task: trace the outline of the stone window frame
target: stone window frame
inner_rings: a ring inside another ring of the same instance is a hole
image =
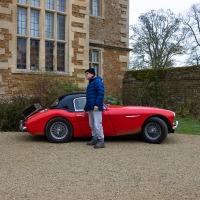
[[[17,20],[15,20],[14,24],[15,26],[13,34],[14,44],[14,46],[16,50],[13,51],[13,58],[14,56],[12,71],[14,73],[43,73],[47,71],[46,69],[45,64],[45,51],[45,41],[54,42],[54,48],[53,52],[54,58],[54,66],[52,71],[48,71],[49,72],[55,72],[59,74],[64,74],[69,75],[69,66],[68,62],[69,58],[68,54],[69,50],[68,43],[69,34],[67,30],[68,30],[69,27],[68,16],[70,4],[66,1],[65,6],[66,6],[66,10],[65,12],[61,11],[57,11],[57,1],[59,0],[54,0],[55,4],[54,10],[52,10],[46,9],[45,4],[45,0],[44,1],[40,1],[40,6],[38,7],[31,5],[31,0],[26,0],[26,4],[18,3],[18,0],[14,0],[14,6],[13,10],[15,11],[13,13],[14,19],[18,19],[17,18],[17,11],[18,7],[24,8],[27,9],[27,28],[26,32],[27,31],[26,35],[23,35],[17,34],[17,24],[18,26]],[[17,39],[19,38],[26,39],[26,69],[21,69],[17,68]],[[38,10],[39,12],[40,24],[39,37],[32,37],[30,34],[30,15],[31,9]],[[48,12],[52,12],[54,15],[54,32],[55,34],[54,39],[49,39],[45,37],[45,13]],[[37,67],[33,67],[33,69],[30,65],[30,54],[31,56],[30,47],[30,41],[33,40],[38,40],[39,42],[39,57],[38,61],[39,71]],[[65,54],[64,52],[65,60],[64,71],[58,71],[57,68],[57,45],[60,44],[65,44]],[[64,15],[65,17],[65,40],[61,40],[57,39],[57,15]]]
[[[97,17],[104,18],[104,0],[99,0],[99,15],[94,15],[93,10],[93,4],[94,0],[89,0],[89,12],[90,16],[96,17],[99,18]]]
[[[101,75],[102,77],[102,50],[103,49],[99,48],[90,47],[89,50],[89,68],[95,68],[95,71],[97,75]],[[95,62],[92,60],[92,52],[94,51],[98,52],[99,61]],[[93,65],[93,64],[98,65],[97,70]]]

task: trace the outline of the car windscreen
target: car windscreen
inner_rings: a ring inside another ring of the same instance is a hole
[[[51,108],[56,108],[69,109],[69,101],[68,103],[69,100],[67,96],[62,96],[64,97],[61,97],[54,102],[50,107]]]
[[[86,103],[86,97],[78,97],[80,98],[76,98],[73,100],[75,111],[83,111]]]

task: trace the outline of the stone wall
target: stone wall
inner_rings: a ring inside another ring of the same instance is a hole
[[[90,16],[90,37],[89,39],[91,47],[96,47],[101,49],[103,53],[102,58],[102,75],[105,86],[107,96],[108,95],[112,95],[121,98],[123,86],[122,81],[125,73],[128,69],[129,59],[129,53],[130,49],[128,48],[129,44],[129,0],[105,0],[102,8],[102,17],[96,17]]]
[[[105,51],[103,55],[103,63],[104,61],[103,68],[103,72],[104,74],[103,79],[105,86],[105,88],[107,95],[113,95],[117,97],[121,98],[122,91],[123,87],[123,83],[122,85],[124,75],[127,70],[127,61],[126,63],[127,57],[127,51],[122,51],[124,50],[118,51],[110,49],[105,49]]]
[[[128,0],[104,0],[104,6],[102,9],[102,18],[94,17],[90,16],[90,41],[95,41],[93,42],[98,43],[106,45],[110,45],[119,47],[128,47],[129,43],[129,38],[128,34],[129,28],[129,24],[128,20],[129,16],[129,7]]]
[[[16,16],[16,4],[17,0],[0,1],[0,5],[0,98],[9,97],[21,94],[28,94],[32,93],[32,86],[37,84],[37,79],[41,77],[41,72],[20,71],[16,70],[16,53],[17,49],[16,44],[16,21],[14,16]],[[69,57],[68,61],[67,66],[69,66],[69,72],[63,74],[59,74],[61,80],[67,81],[71,79],[74,83],[79,85],[80,87],[84,87],[86,83],[83,72],[87,68],[88,64],[89,38],[89,31],[88,26],[89,22],[88,9],[88,0],[72,0],[72,4],[70,4],[70,11],[69,20],[70,22],[68,26],[70,31],[68,41],[69,47],[68,45],[69,52],[67,57]],[[78,71],[81,67],[82,71]]]
[[[4,88],[8,85],[5,83],[5,79],[9,73],[9,63],[12,57],[11,47],[12,35],[12,21],[13,19],[11,5],[12,1],[10,0],[11,1],[7,0],[9,1],[4,1],[0,2],[0,45],[0,95],[2,95],[6,94],[6,89]]]
[[[89,47],[96,47],[100,49],[102,53],[101,70],[101,75],[104,81],[107,94],[111,94],[120,97],[122,93],[122,82],[124,73],[127,72],[129,60],[129,52],[128,43],[129,37],[128,33],[129,29],[128,19],[129,15],[129,0],[103,0],[102,11],[102,17],[96,17],[89,15],[89,0],[71,0],[67,7],[68,10],[67,25],[69,31],[67,41],[68,46],[67,61],[66,65],[69,70],[65,73],[60,73],[59,75],[62,80],[66,81],[71,80],[80,87],[84,88],[88,85],[83,72],[89,67]],[[0,98],[13,96],[21,93],[26,94],[31,93],[32,85],[35,85],[36,81],[40,77],[42,72],[22,71],[17,70],[16,65],[17,55],[16,32],[17,20],[16,22],[17,10],[17,0],[8,0],[6,1],[0,1]]]
[[[69,15],[70,21],[69,30],[72,30],[69,34],[69,66],[70,74],[68,75],[75,77],[75,82],[81,87],[85,87],[86,84],[85,79],[84,72],[89,65],[89,59],[88,61],[89,55],[89,14],[88,16],[89,8],[89,1],[87,0],[73,0],[72,2],[71,15]]]
[[[126,72],[125,76],[123,80],[123,102],[128,105],[148,105],[162,107],[168,109],[172,109],[178,112],[185,112],[193,114],[196,116],[200,115],[200,66],[196,67],[190,67],[174,68],[166,69],[150,70],[146,70],[130,71]]]

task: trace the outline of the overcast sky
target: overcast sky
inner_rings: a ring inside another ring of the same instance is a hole
[[[132,25],[137,23],[138,21],[138,17],[139,17],[141,13],[145,13],[151,10],[157,10],[161,9],[165,10],[169,9],[175,13],[176,14],[185,12],[192,4],[196,3],[200,3],[200,0],[130,0],[129,3],[130,1],[129,20],[129,25]]]

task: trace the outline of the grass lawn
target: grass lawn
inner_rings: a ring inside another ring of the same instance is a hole
[[[179,118],[177,116],[177,120],[179,121],[179,125],[178,129],[174,132],[176,133],[183,134],[189,134],[200,135],[200,121],[195,120],[191,119]]]

